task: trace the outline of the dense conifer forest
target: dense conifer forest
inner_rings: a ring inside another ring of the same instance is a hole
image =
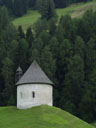
[[[15,75],[17,67],[20,65],[24,73],[29,66],[33,61],[35,59],[53,82],[54,82],[54,105],[63,109],[89,122],[96,120],[96,12],[90,10],[85,13],[82,18],[73,19],[68,15],[62,16],[59,22],[55,10],[55,6],[53,0],[48,0],[48,3],[40,4],[38,5],[44,5],[37,7],[41,14],[41,18],[35,23],[33,28],[28,28],[25,34],[20,25],[16,31],[16,29],[11,22],[9,17],[7,8],[3,6],[0,9],[0,106],[16,105],[16,96]],[[17,0],[13,2],[20,2],[20,0]],[[7,6],[13,7],[8,4]],[[17,13],[16,9],[14,13]],[[38,0],[38,4],[40,1]],[[2,1],[0,1],[3,5]],[[47,8],[47,4],[49,5]],[[18,10],[19,12],[19,7]]]
[[[37,1],[35,0],[0,0],[0,6],[6,6],[7,7],[10,14],[11,15],[16,16],[14,17],[19,17],[25,14],[26,14],[27,10],[27,9],[32,8],[33,9],[37,9],[36,5]],[[93,0],[54,0],[55,6],[57,8],[63,8],[73,3],[84,2],[91,1]],[[48,5],[48,0],[37,0],[40,2],[46,3],[47,7]]]

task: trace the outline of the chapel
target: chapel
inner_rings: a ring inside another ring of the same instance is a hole
[[[34,61],[27,70],[23,75],[23,73],[21,68],[19,67],[16,72],[15,78],[17,89],[17,108],[20,109],[26,109],[37,106],[44,105],[48,105],[52,106],[53,104],[53,85],[54,85],[53,83],[44,72],[36,61]]]

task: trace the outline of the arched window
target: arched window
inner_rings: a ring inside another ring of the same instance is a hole
[[[32,91],[32,98],[35,98],[35,93],[36,92]]]

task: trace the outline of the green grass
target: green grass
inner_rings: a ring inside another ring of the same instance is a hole
[[[81,17],[84,13],[85,11],[89,9],[94,9],[92,10],[96,11],[96,0],[94,0],[91,2],[84,3],[74,4],[66,8],[60,9],[56,9],[58,17],[60,18],[61,16],[67,14],[71,15],[72,18]],[[26,15],[23,16],[19,18],[17,18],[12,21],[15,26],[18,27],[20,25],[23,27],[24,31],[29,27],[32,27],[35,22],[41,17],[39,13],[37,11],[29,10]]]
[[[22,26],[25,31],[28,27],[32,27],[33,24],[41,17],[39,13],[37,11],[29,10],[28,10],[27,14],[19,18],[14,19],[13,22],[13,23],[16,27],[17,28],[20,24]]]
[[[74,4],[66,8],[61,9],[57,9],[57,13],[59,17],[59,18],[63,15],[69,14],[69,16],[70,14],[72,18],[81,17],[84,13],[86,11],[90,9],[94,9],[92,10],[96,11],[96,0],[91,1],[93,2],[82,3]]]
[[[87,123],[72,115],[60,109],[55,107],[45,106],[38,106],[40,107],[35,107],[31,109],[23,110],[19,110],[15,108],[17,107],[1,107],[0,110],[0,128],[95,128],[91,125],[90,125]]]

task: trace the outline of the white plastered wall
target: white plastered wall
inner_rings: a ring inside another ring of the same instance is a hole
[[[53,87],[51,85],[45,84],[24,84],[26,85],[21,85],[17,86],[17,108],[20,109],[25,109],[30,108],[35,106],[44,105],[48,105],[52,106],[53,104]],[[35,97],[33,99],[33,92],[35,93]]]

